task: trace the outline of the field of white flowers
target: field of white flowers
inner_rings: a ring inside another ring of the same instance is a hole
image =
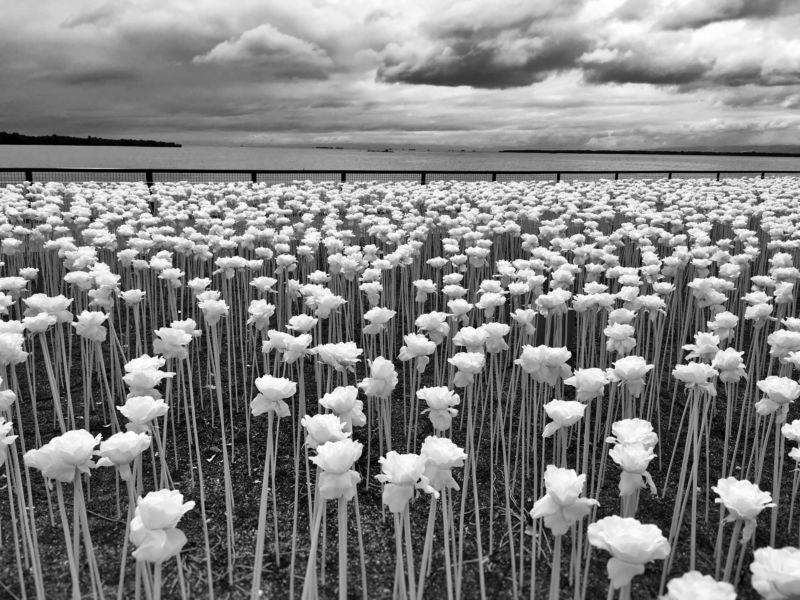
[[[800,432],[800,320],[797,303],[800,256],[800,180],[774,179],[409,184],[405,183],[183,184],[24,184],[0,190],[0,598],[399,598],[658,598],[669,599],[800,598],[800,515],[796,509]]]

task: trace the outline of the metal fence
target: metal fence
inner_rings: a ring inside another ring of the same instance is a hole
[[[247,182],[273,184],[290,183],[294,181],[331,182],[410,182],[422,184],[437,181],[537,181],[566,182],[627,179],[703,179],[762,178],[793,176],[800,176],[800,171],[777,170],[771,171],[646,170],[592,171],[569,170],[561,171],[523,171],[501,170],[492,171],[458,170],[447,171],[435,170],[242,170],[78,168],[0,168],[0,187],[26,182],[142,182],[151,187],[156,184],[173,182],[212,183]]]

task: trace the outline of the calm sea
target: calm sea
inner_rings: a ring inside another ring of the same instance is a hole
[[[95,168],[210,169],[321,169],[344,170],[378,169],[441,170],[598,170],[731,170],[749,171],[776,170],[800,170],[800,158],[716,156],[603,155],[587,154],[514,154],[493,152],[427,151],[410,151],[378,152],[365,150],[271,147],[225,147],[185,146],[181,148],[149,148],[58,146],[0,146],[0,167],[38,168],[47,167]]]

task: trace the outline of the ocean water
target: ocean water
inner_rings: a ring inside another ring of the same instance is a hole
[[[383,152],[351,149],[340,150],[296,147],[261,147],[185,146],[180,148],[48,146],[0,146],[0,167],[27,168],[86,168],[195,169],[358,170],[367,169],[390,170],[529,170],[554,171],[583,170],[587,171],[664,170],[745,171],[800,170],[800,157],[774,157],[562,154],[524,154],[489,152],[427,150]]]

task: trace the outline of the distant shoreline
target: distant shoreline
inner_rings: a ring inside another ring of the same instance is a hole
[[[612,155],[656,155],[679,156],[728,156],[751,157],[782,157],[795,158],[800,157],[800,152],[773,152],[751,151],[713,151],[691,150],[548,150],[526,149],[502,149],[497,152],[502,153],[552,154],[589,154]]]
[[[33,136],[16,133],[0,132],[0,145],[49,145],[72,146],[111,146],[134,147],[162,147],[179,148],[183,146],[179,143],[134,139],[108,139],[89,136],[85,138],[61,135]]]

